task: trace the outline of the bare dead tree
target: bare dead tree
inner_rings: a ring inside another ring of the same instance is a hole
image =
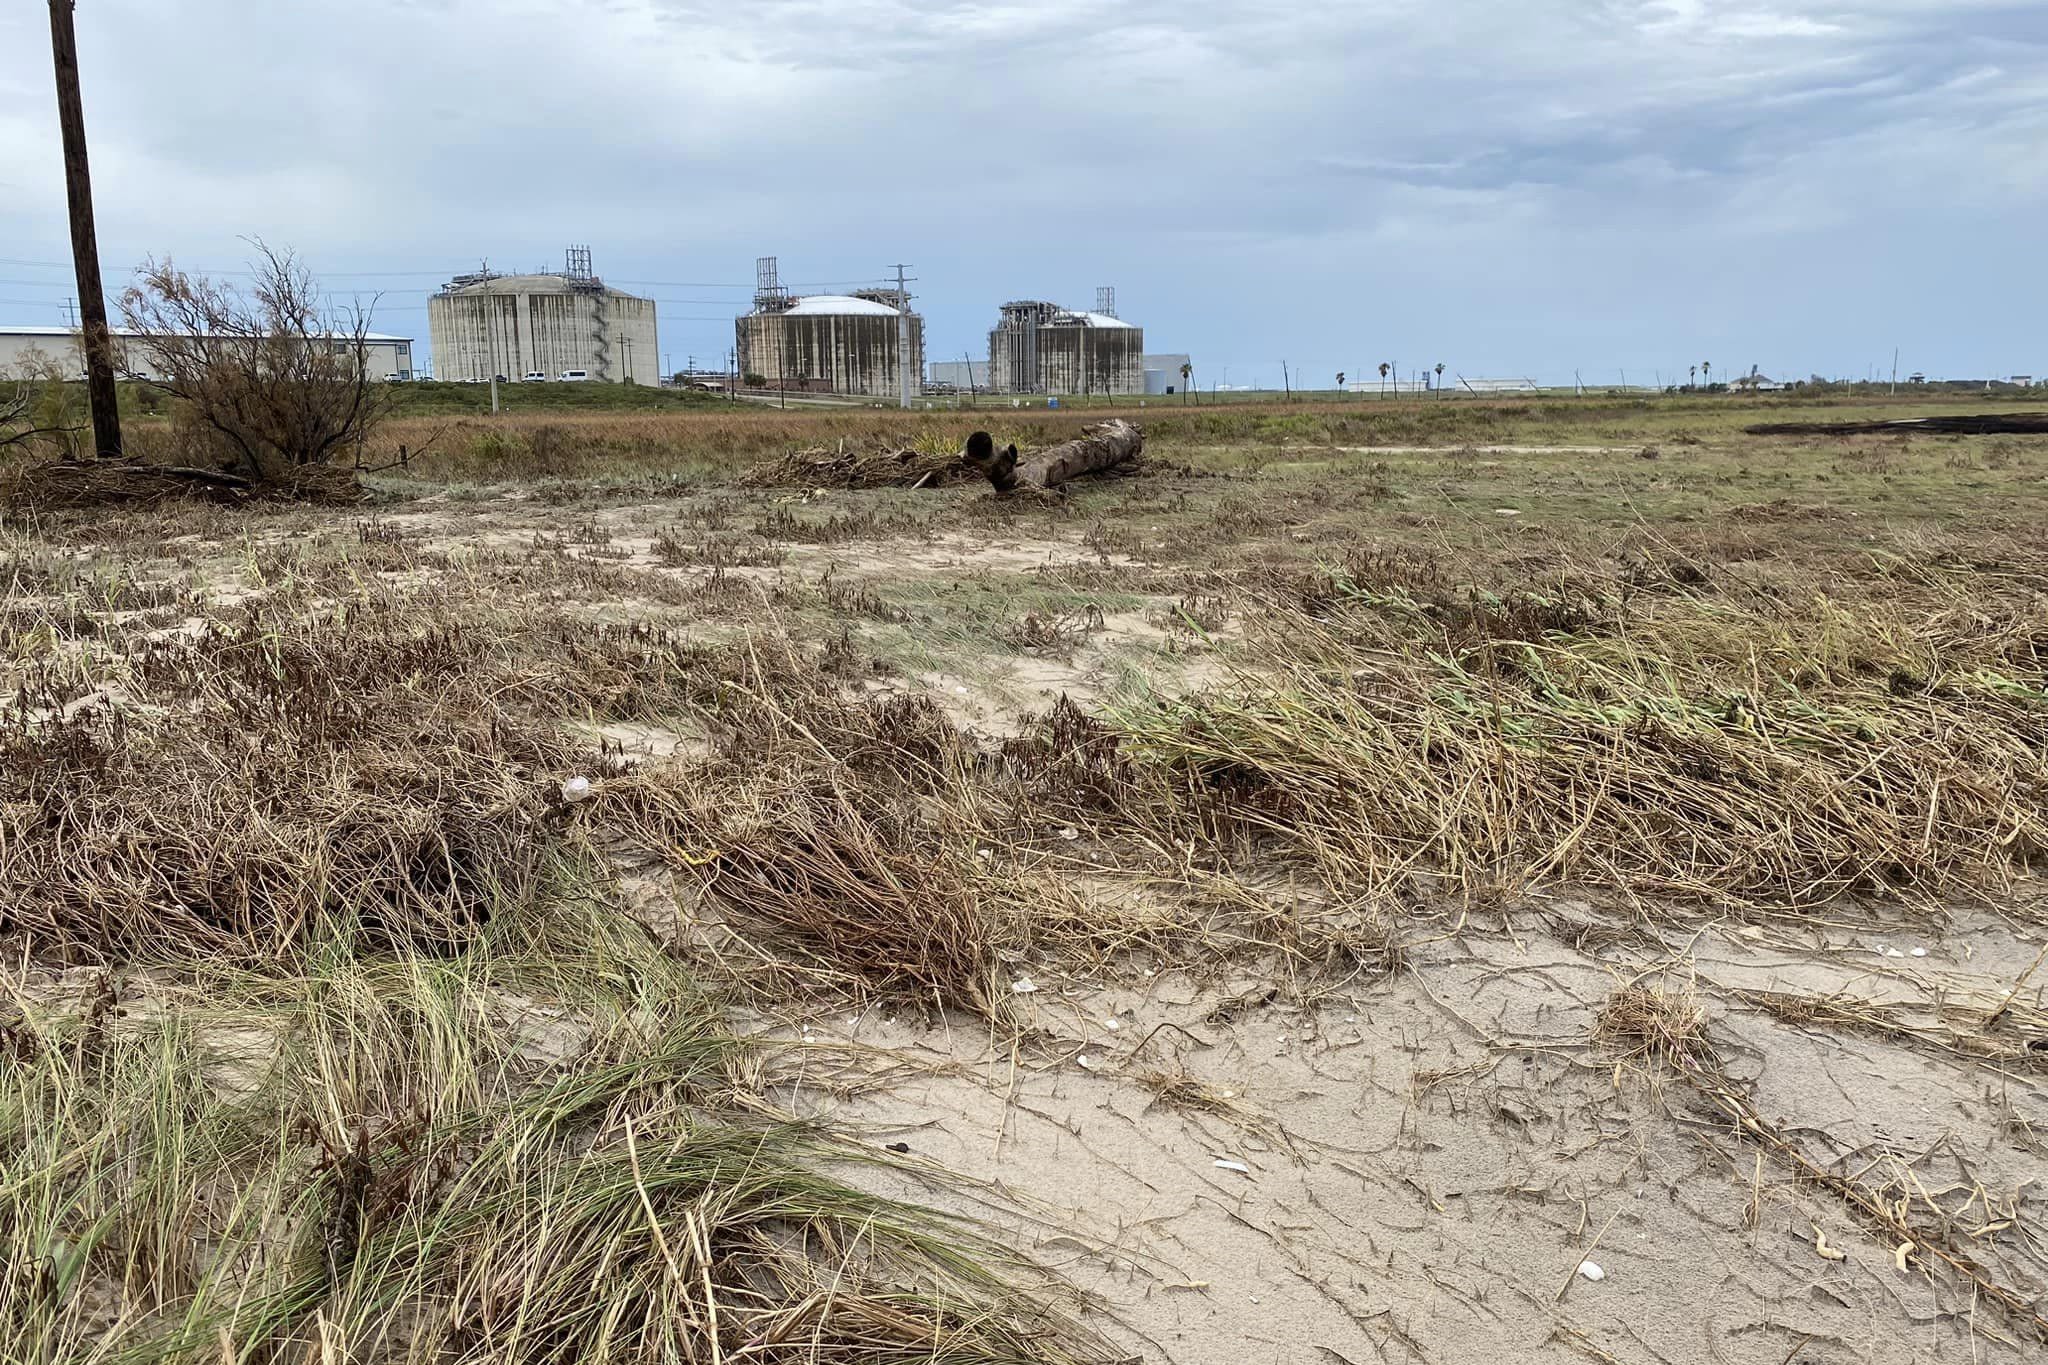
[[[312,273],[291,253],[257,242],[253,283],[245,290],[178,270],[169,260],[149,262],[119,302],[130,336],[123,371],[180,401],[180,417],[215,440],[223,465],[253,482],[288,477],[305,467],[360,457],[369,436],[391,410],[392,396],[370,371],[368,345],[370,311],[357,304],[341,310],[325,308]]]

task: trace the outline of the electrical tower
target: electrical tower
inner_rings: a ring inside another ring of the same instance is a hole
[[[779,284],[779,269],[778,258],[774,256],[757,257],[757,286],[755,300],[757,311],[775,311],[788,301],[787,291]]]

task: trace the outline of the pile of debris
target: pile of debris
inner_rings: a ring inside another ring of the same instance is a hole
[[[279,501],[342,505],[363,501],[364,493],[352,468],[335,464],[304,465],[269,479],[255,480],[234,473],[202,468],[107,460],[59,460],[25,466],[0,486],[0,503],[20,510],[53,511],[115,505],[148,505],[175,500],[192,499],[233,505],[258,501]]]
[[[961,450],[933,453],[912,448],[850,448],[843,439],[834,447],[813,447],[758,464],[741,477],[743,485],[755,487],[799,487],[809,489],[851,489],[889,487],[926,488],[986,478],[998,493],[1053,488],[1073,478],[1114,468],[1136,459],[1144,449],[1143,429],[1121,418],[1083,427],[1079,438],[1021,457],[1014,443],[999,450],[988,432],[975,431]]]
[[[926,488],[981,478],[979,472],[964,462],[960,450],[932,453],[911,448],[859,447],[842,439],[836,446],[808,448],[762,462],[746,472],[740,481],[746,486],[845,489],[892,487]]]

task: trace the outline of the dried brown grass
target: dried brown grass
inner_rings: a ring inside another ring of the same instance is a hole
[[[1996,615],[1941,590],[1908,594],[1886,580],[1861,601],[1641,592],[1588,565],[1545,584],[1500,592],[1434,586],[1404,569],[1396,582],[1339,573],[1301,592],[1285,581],[1250,631],[1257,668],[1212,694],[1138,706],[1043,756],[1074,771],[1070,788],[1173,841],[1190,839],[1232,864],[1273,856],[1313,865],[1326,883],[1391,892],[1411,884],[1466,891],[1566,881],[1711,900],[1808,905],[1856,892],[1929,902],[2007,885],[2048,851],[2048,757],[2033,740],[2048,709],[2048,678],[2034,642],[2048,632],[2048,599],[2006,588]]]
[[[0,768],[10,787],[0,839],[0,927],[94,952],[283,951],[341,922],[384,942],[458,943],[497,913],[531,900],[541,860],[561,839],[560,781],[600,761],[562,722],[577,714],[678,708],[717,680],[704,651],[657,633],[594,628],[536,611],[514,633],[491,629],[491,612],[465,596],[358,586],[339,616],[315,608],[314,584],[302,582],[186,631],[103,629],[90,650],[61,651],[23,679],[0,731]]]
[[[1599,1015],[1595,1038],[1614,1045],[1625,1059],[1679,1068],[1696,1067],[1709,1052],[1706,1011],[1692,984],[1648,984],[1637,982],[1624,985],[1612,994]]]

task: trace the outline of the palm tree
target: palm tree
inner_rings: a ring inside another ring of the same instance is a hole
[[[1182,381],[1182,393],[1184,405],[1190,400],[1188,394],[1192,372],[1191,362],[1184,362],[1180,367],[1180,374]]]
[[[1702,362],[1701,367],[1703,377],[1703,381],[1706,387],[1711,387],[1711,362]]]
[[[1434,366],[1434,370],[1436,377],[1436,383],[1438,398],[1440,398],[1443,387],[1442,378],[1446,367],[1443,362],[1439,362]]]
[[[1689,367],[1688,388],[1696,387],[1698,368],[1697,364]]]
[[[1391,368],[1389,364],[1385,362],[1381,362],[1378,367],[1378,371],[1382,381],[1382,393],[1384,398],[1386,392],[1386,383]]]

